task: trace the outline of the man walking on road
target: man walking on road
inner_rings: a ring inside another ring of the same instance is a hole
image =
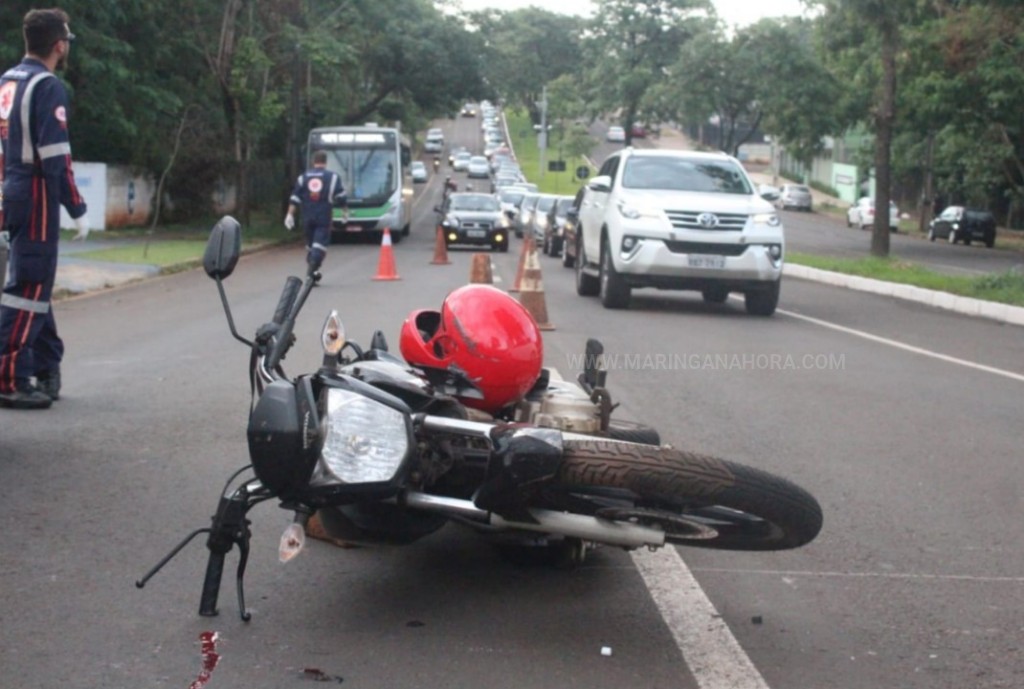
[[[48,408],[60,395],[60,366],[65,346],[58,334],[50,300],[56,276],[61,205],[65,207],[78,226],[78,239],[87,236],[86,205],[73,179],[68,131],[68,97],[63,84],[54,76],[55,69],[65,67],[74,35],[70,32],[67,14],[60,9],[30,10],[24,17],[23,27],[26,55],[20,64],[0,76],[0,152],[3,174],[3,223],[10,236],[8,278],[0,298],[0,406],[27,409]]]
[[[313,156],[313,167],[299,176],[289,200],[290,204],[283,223],[290,232],[295,224],[294,213],[301,207],[302,222],[307,244],[307,260],[309,273],[313,274],[320,268],[326,253],[326,248],[330,242],[334,207],[347,208],[347,199],[339,174],[327,169],[327,154],[323,151],[316,151]]]

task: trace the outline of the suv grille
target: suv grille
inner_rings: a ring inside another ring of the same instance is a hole
[[[708,254],[735,257],[742,255],[747,249],[749,245],[745,244],[735,244],[713,243],[678,241],[664,241],[665,245],[672,253],[688,254]]]
[[[709,213],[701,211],[689,211],[665,210],[666,214],[675,229],[722,231],[743,231],[748,216],[744,214],[724,213]]]

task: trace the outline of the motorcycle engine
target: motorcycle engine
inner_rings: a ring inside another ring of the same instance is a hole
[[[515,421],[550,428],[581,433],[596,433],[601,431],[601,421],[599,408],[579,386],[558,377],[556,372],[549,370],[550,380],[545,388],[532,391],[516,405]]]

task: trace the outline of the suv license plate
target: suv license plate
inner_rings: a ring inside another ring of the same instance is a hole
[[[725,257],[720,255],[692,254],[688,256],[688,266],[696,268],[707,268],[720,269],[725,267]]]
[[[466,235],[471,238],[484,238],[487,236],[487,232],[484,230],[467,230]]]

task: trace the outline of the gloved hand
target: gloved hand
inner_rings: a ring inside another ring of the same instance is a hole
[[[73,240],[78,240],[85,241],[90,232],[88,220],[85,214],[74,220],[77,232],[73,238]]]
[[[294,230],[295,221],[294,217],[291,213],[287,213],[284,220],[284,224],[287,230],[290,231]]]

